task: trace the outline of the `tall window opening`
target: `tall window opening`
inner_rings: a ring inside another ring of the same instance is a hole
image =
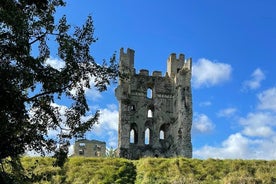
[[[162,140],[164,140],[165,137],[164,132],[165,131],[161,130],[160,131],[159,139]]]
[[[167,133],[169,128],[169,124],[166,123],[164,124],[160,127],[159,134],[159,140],[163,140],[166,139],[167,135],[168,137]]]
[[[132,123],[130,127],[129,138],[129,142],[132,143],[137,144],[138,142],[138,136],[137,125],[134,123]]]
[[[149,145],[150,141],[150,130],[148,127],[145,131],[145,144],[148,145]]]
[[[153,117],[153,113],[151,109],[148,110],[148,115],[147,116],[148,118],[152,118]]]
[[[153,89],[149,88],[147,90],[147,98],[152,99],[152,90]]]
[[[131,129],[130,134],[130,143],[135,143],[135,133],[134,129]]]

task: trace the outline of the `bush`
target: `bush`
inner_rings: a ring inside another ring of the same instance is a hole
[[[130,184],[135,182],[136,174],[135,166],[132,162],[125,159],[119,158],[91,158],[75,157],[69,159],[65,166],[66,170],[66,183],[85,183],[83,184],[90,183],[108,184],[119,183],[130,183]]]

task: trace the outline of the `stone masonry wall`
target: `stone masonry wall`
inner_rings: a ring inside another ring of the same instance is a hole
[[[147,70],[143,69],[137,75],[134,65],[134,50],[128,49],[126,53],[121,48],[120,55],[120,70],[126,77],[120,78],[119,84],[115,91],[119,104],[119,109],[118,150],[119,156],[131,159],[136,159],[147,156],[158,157],[168,157],[179,156],[192,157],[191,131],[192,119],[192,110],[191,79],[191,59],[185,60],[183,53],[177,58],[175,54],[171,54],[167,62],[167,71],[164,77],[160,71],[154,71],[151,76]]]
[[[104,157],[106,153],[106,143],[101,141],[95,140],[80,139],[80,140],[75,141],[74,148],[74,156],[95,157]]]

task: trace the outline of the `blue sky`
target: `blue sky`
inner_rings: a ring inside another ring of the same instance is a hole
[[[211,0],[205,1],[161,0],[127,0],[109,1],[105,0],[97,1],[93,0],[67,1],[67,7],[58,10],[57,17],[66,14],[69,22],[74,26],[82,25],[88,15],[92,15],[95,28],[95,36],[99,39],[91,48],[92,54],[98,62],[109,58],[116,50],[118,59],[120,47],[135,49],[135,70],[146,69],[151,71],[159,70],[165,73],[166,69],[166,60],[171,53],[182,53],[193,59],[193,75],[192,79],[193,107],[194,114],[192,135],[193,151],[193,158],[232,158],[255,159],[276,159],[276,70],[276,2],[272,0],[263,1],[255,0],[237,0],[227,1]],[[118,103],[113,92],[117,85],[112,85],[107,92],[99,93],[94,89],[87,90],[87,96],[91,110],[100,109],[102,114],[99,124],[95,125],[94,129],[86,134],[86,138],[106,141],[108,147],[117,147]],[[48,62],[56,65],[58,61],[57,56],[53,54]],[[65,105],[66,101],[61,101],[59,105]]]

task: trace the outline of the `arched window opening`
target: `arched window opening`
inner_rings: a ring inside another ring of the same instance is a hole
[[[149,88],[147,90],[147,98],[152,99],[152,90],[153,89]]]
[[[128,107],[128,111],[135,111],[135,105],[131,105],[129,106]]]
[[[130,143],[135,143],[135,133],[134,129],[131,129],[130,134]]]
[[[169,128],[169,124],[166,123],[162,125],[159,130],[159,140],[165,140],[168,135],[167,135]]]
[[[152,118],[153,117],[153,113],[151,109],[148,110],[148,115],[147,116],[148,118]]]
[[[148,127],[145,131],[145,144],[148,145],[149,145],[150,141],[150,130]]]
[[[134,123],[132,123],[130,127],[129,138],[129,142],[133,144],[133,143],[136,144],[138,143],[138,136],[137,125]]]
[[[163,130],[160,130],[160,136],[159,134],[160,138],[159,136],[160,140],[164,140],[165,138],[165,134]]]

